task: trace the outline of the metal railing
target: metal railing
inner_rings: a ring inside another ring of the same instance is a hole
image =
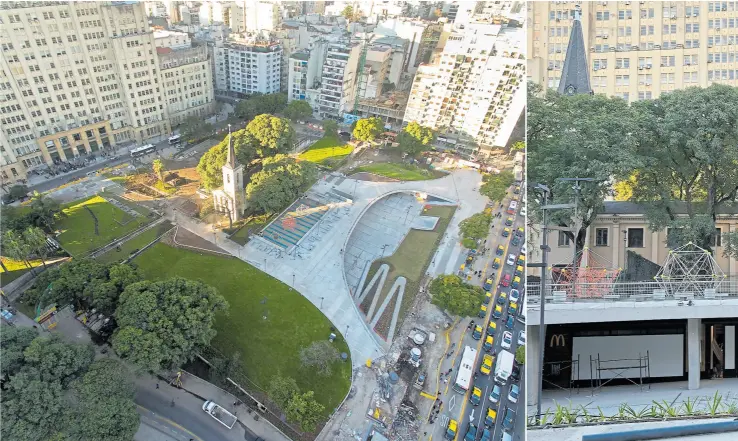
[[[674,281],[662,282],[651,281],[645,282],[613,282],[545,284],[545,297],[546,303],[564,303],[638,301],[681,300],[687,301],[695,299],[716,300],[738,299],[738,275],[715,280]],[[540,304],[541,288],[540,283],[527,283],[526,292],[528,302],[532,304]]]

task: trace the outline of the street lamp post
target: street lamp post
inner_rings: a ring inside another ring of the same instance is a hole
[[[542,208],[543,214],[543,224],[542,233],[543,235],[541,248],[542,252],[542,264],[540,282],[541,286],[540,293],[540,303],[539,344],[540,348],[539,355],[539,368],[538,383],[537,387],[538,391],[536,421],[540,424],[541,420],[542,394],[545,341],[545,326],[544,322],[545,306],[545,283],[547,267],[548,249],[548,231],[547,227],[548,219],[548,209],[545,208],[548,202],[548,198],[550,191],[547,187],[539,184],[537,188],[541,190],[543,194],[543,204]]]
[[[320,304],[320,308],[322,311],[324,297],[322,297],[320,298],[321,302]]]

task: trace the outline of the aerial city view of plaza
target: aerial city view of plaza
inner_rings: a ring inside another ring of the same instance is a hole
[[[396,0],[0,1],[0,440],[34,441],[618,441],[641,440],[736,441],[738,437],[738,1],[440,1]]]
[[[311,1],[248,0],[244,1],[0,1],[2,145],[1,338],[2,380],[0,437],[10,440],[317,440],[525,440],[525,202],[526,10],[525,2]]]

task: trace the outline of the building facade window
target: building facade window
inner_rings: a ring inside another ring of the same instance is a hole
[[[711,246],[714,247],[721,247],[722,245],[722,235],[721,228],[716,228],[714,233],[712,237]]]
[[[596,238],[595,245],[598,246],[608,246],[608,236],[609,232],[608,228],[597,228],[596,231]]]
[[[567,236],[565,232],[559,230],[558,235],[558,246],[561,247],[566,247],[570,246],[570,239],[568,235]]]
[[[627,233],[627,248],[644,248],[644,228],[628,228]]]

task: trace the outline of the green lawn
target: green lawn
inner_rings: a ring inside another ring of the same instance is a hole
[[[219,315],[216,320],[217,335],[212,343],[215,348],[226,354],[240,352],[245,372],[252,381],[266,389],[272,377],[278,373],[294,378],[302,390],[313,390],[317,400],[325,406],[327,417],[349,391],[351,374],[351,362],[335,362],[332,377],[317,376],[312,369],[301,368],[299,358],[299,350],[315,341],[327,339],[330,333],[331,322],[314,306],[306,299],[286,285],[241,260],[193,252],[158,243],[133,260],[150,280],[178,276],[202,281],[215,287],[227,300],[230,306],[228,315]],[[347,345],[340,335],[337,345],[338,351],[349,353]]]
[[[170,230],[173,226],[169,221],[165,221],[157,225],[128,240],[121,245],[120,251],[113,249],[95,258],[102,263],[114,263],[122,261],[125,259],[136,250],[139,250],[146,246],[162,234]]]
[[[446,175],[440,172],[427,170],[413,165],[390,163],[376,163],[356,168],[353,172],[363,172],[372,173],[390,178],[406,181],[410,181],[427,180],[439,178]]]
[[[249,239],[248,234],[250,229],[253,232],[259,230],[265,226],[270,219],[270,215],[262,215],[258,216],[253,216],[246,220],[246,222],[241,225],[237,231],[228,238],[241,245],[245,245]]]
[[[325,137],[320,139],[299,155],[300,159],[316,163],[329,165],[337,162],[350,154],[354,150],[353,146],[344,143],[336,137]]]
[[[88,199],[75,201],[66,205],[63,211],[68,215],[57,222],[56,227],[61,233],[58,238],[64,249],[73,256],[79,256],[96,249],[110,242],[127,234],[150,221],[150,217],[144,216],[133,217],[111,204],[101,196],[94,196]],[[83,207],[88,206],[96,216],[99,222],[98,235],[95,235],[94,221],[92,215]]]
[[[4,257],[0,257],[0,258],[8,271],[6,273],[0,266],[0,286],[4,286],[15,280],[30,270],[25,263]],[[42,266],[41,260],[31,260],[30,263],[32,267]]]
[[[433,206],[424,211],[423,215],[440,217],[434,231],[425,231],[411,229],[403,240],[396,252],[390,256],[374,261],[371,266],[366,280],[370,281],[383,262],[389,264],[390,270],[377,305],[381,305],[382,301],[397,277],[402,276],[406,277],[407,281],[400,311],[400,315],[396,332],[399,332],[400,325],[413,302],[414,296],[418,290],[425,271],[456,209],[456,206]],[[367,296],[363,303],[366,313],[371,302],[371,296]],[[389,306],[382,316],[387,318],[391,317],[392,312]],[[386,321],[380,319],[380,323]],[[389,319],[385,324],[389,325]]]

